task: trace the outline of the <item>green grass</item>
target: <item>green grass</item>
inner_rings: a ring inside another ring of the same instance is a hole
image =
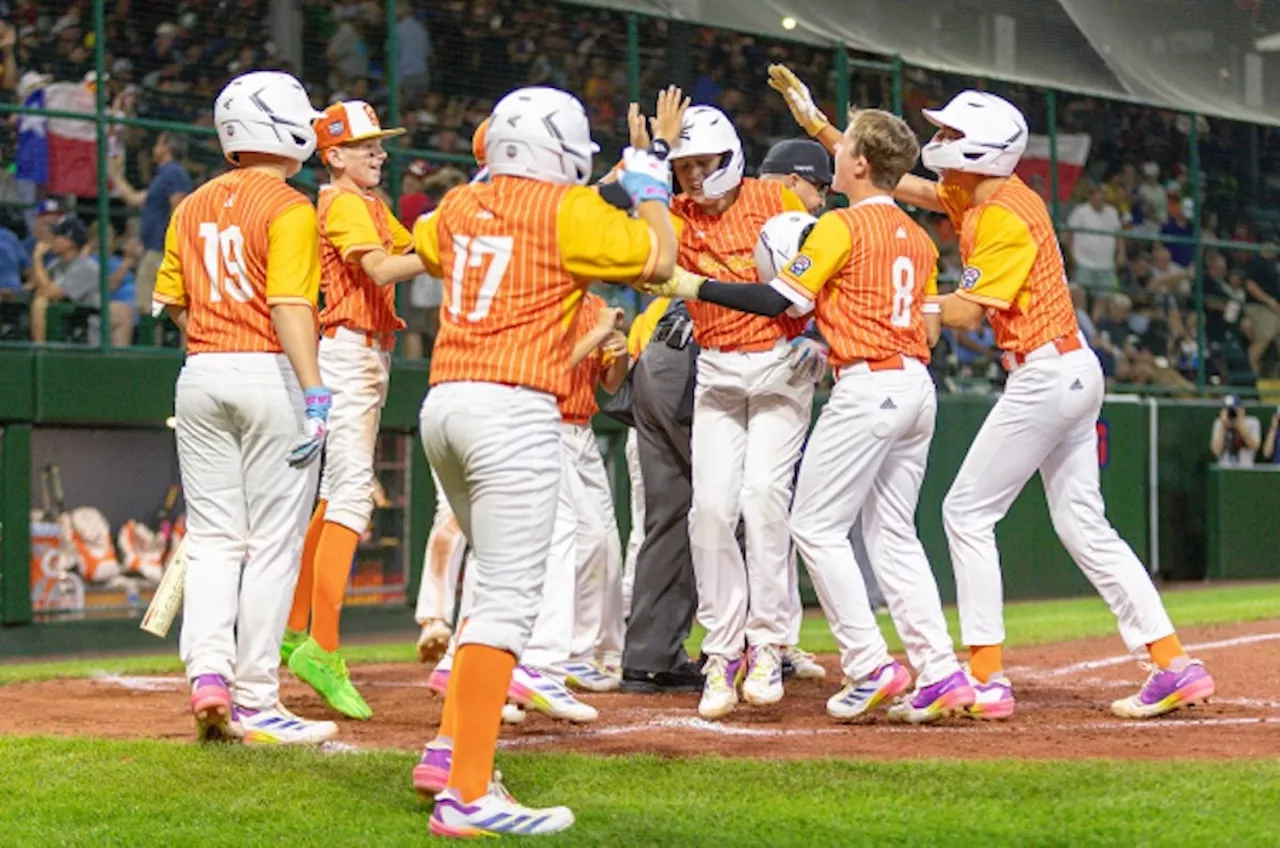
[[[1115,636],[1115,622],[1106,606],[1096,596],[1072,599],[1007,604],[1005,616],[1009,647],[1028,646],[1098,636]],[[1164,601],[1174,623],[1183,627],[1242,622],[1275,617],[1280,609],[1280,583],[1188,589],[1165,593]],[[182,664],[175,654],[160,654],[32,663],[17,663],[0,667],[0,684],[86,676],[96,671],[136,675],[181,673]],[[392,643],[346,645],[342,651],[350,663],[413,662],[416,657],[410,638]],[[835,653],[837,649],[826,623],[819,613],[806,618],[801,643],[812,652]],[[892,651],[901,647],[887,614],[880,616],[880,623]],[[955,608],[948,608],[947,617],[953,638],[960,639]],[[690,641],[690,650],[696,652],[702,634],[696,631]],[[1117,652],[1123,651],[1117,639]]]
[[[567,803],[579,821],[566,835],[536,841],[538,845],[891,845],[1034,844],[1039,845],[1274,844],[1274,788],[1280,780],[1280,763],[965,762],[913,761],[894,763],[835,761],[768,762],[706,758],[675,761],[643,757],[589,757],[545,754],[500,755],[507,782],[530,804]],[[0,739],[0,832],[4,845],[266,845],[383,846],[421,844],[426,836],[429,811],[408,786],[414,756],[388,752],[336,755],[284,749],[216,749],[156,742],[31,739]]]

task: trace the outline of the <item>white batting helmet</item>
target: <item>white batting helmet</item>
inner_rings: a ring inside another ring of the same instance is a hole
[[[324,114],[313,108],[303,85],[290,74],[273,71],[255,71],[236,77],[226,85],[215,101],[214,121],[223,153],[233,164],[240,153],[261,153],[279,156],[299,162],[305,162],[315,150],[317,139],[312,122]]]
[[[490,117],[484,140],[486,166],[492,175],[518,176],[551,183],[585,185],[592,174],[592,155],[600,149],[591,139],[590,126],[585,109],[579,99],[564,91],[549,87],[526,87],[511,92],[497,103]]]
[[[791,262],[799,252],[817,220],[814,216],[799,211],[791,211],[774,216],[766,222],[757,239],[754,250],[754,257],[760,281],[767,282],[776,278],[779,272]]]
[[[715,107],[707,106],[695,106],[686,111],[677,144],[668,157],[672,160],[694,156],[721,155],[720,166],[703,180],[702,190],[706,197],[713,199],[721,197],[740,185],[745,171],[745,158],[740,139],[732,123],[725,114]]]
[[[936,126],[955,130],[963,134],[963,138],[947,141],[932,140],[922,148],[922,160],[925,166],[938,173],[950,170],[1000,177],[1012,174],[1028,143],[1028,127],[1024,116],[1013,104],[994,94],[967,89],[957,95],[941,110],[923,110],[924,117]]]

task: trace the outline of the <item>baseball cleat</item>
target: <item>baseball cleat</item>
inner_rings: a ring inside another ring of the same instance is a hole
[[[440,619],[429,619],[422,626],[416,645],[419,662],[426,663],[436,660],[442,657],[447,649],[452,633],[451,629],[447,623]]]
[[[1011,717],[1015,711],[1016,705],[1010,680],[1004,674],[999,672],[991,676],[986,683],[979,682],[972,674],[967,663],[962,669],[975,693],[974,703],[968,707],[966,714],[971,718],[983,720],[999,720]]]
[[[235,719],[242,728],[245,742],[251,744],[304,745],[323,743],[337,735],[338,727],[334,722],[307,720],[293,714],[280,703],[273,708],[264,710],[254,710],[236,706],[234,710]]]
[[[453,789],[446,789],[438,794],[430,823],[430,832],[435,836],[461,838],[504,835],[542,835],[560,832],[570,827],[575,822],[572,810],[562,806],[539,809],[526,807],[518,803],[502,786],[499,773],[495,772],[495,777],[488,793],[470,804],[464,804]]]
[[[415,791],[428,798],[432,798],[446,788],[452,759],[452,748],[446,745],[432,742],[426,745],[420,761],[413,771],[413,783]]]
[[[523,665],[517,665],[514,670],[508,692],[508,700],[526,709],[533,709],[549,717],[574,723],[587,723],[595,721],[598,717],[597,709],[581,702],[558,681]]]
[[[895,660],[890,660],[860,680],[845,679],[844,687],[827,701],[827,711],[830,716],[840,721],[853,721],[862,717],[891,698],[904,693],[911,683],[911,675],[905,666]]]
[[[233,717],[232,698],[225,679],[221,675],[213,674],[198,675],[193,682],[190,706],[197,725],[198,739],[204,742],[235,741],[240,739],[242,734]]]
[[[722,656],[714,655],[708,657],[703,667],[704,682],[702,695],[698,708],[699,715],[706,719],[718,719],[729,715],[736,707],[738,700],[737,688],[742,679],[745,665],[741,658],[730,660]]]
[[[428,678],[427,685],[428,689],[443,696],[447,694],[450,672],[450,668],[441,668],[438,664]]]
[[[820,680],[826,678],[826,670],[817,661],[814,655],[796,646],[786,646],[781,649],[781,656],[784,664],[789,663],[793,670],[793,676],[797,679],[809,679]]]
[[[1175,663],[1181,668],[1160,669],[1150,665],[1150,674],[1139,691],[1134,695],[1114,702],[1111,708],[1113,713],[1119,717],[1139,719],[1153,718],[1167,714],[1183,707],[1187,707],[1204,702],[1215,693],[1215,682],[1198,659]]]
[[[526,711],[517,704],[512,703],[508,703],[504,705],[501,716],[503,724],[516,725],[523,723],[527,716]]]
[[[784,694],[782,679],[781,656],[778,646],[765,645],[750,648],[748,656],[748,671],[742,686],[742,696],[747,703],[757,706],[768,706],[779,702]]]
[[[295,650],[289,661],[289,669],[301,680],[311,685],[329,706],[345,716],[359,720],[367,720],[372,717],[372,710],[351,682],[345,662],[337,651],[330,652],[323,650],[314,639],[309,639]]]
[[[620,674],[610,674],[601,663],[593,662],[573,662],[565,664],[563,668],[566,674],[566,683],[570,686],[582,690],[599,693],[616,691],[620,685]]]
[[[967,676],[961,671],[957,671],[938,682],[924,687],[920,687],[912,694],[901,698],[887,710],[887,718],[892,721],[907,723],[915,725],[929,723],[948,716],[962,714],[975,703],[977,695]]]
[[[301,645],[307,641],[309,637],[309,633],[304,630],[299,630],[285,629],[280,648],[280,656],[282,664],[287,666],[293,654]]]

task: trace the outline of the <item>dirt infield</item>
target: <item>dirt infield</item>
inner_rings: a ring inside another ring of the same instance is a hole
[[[1143,674],[1121,651],[1117,638],[1095,639],[1010,651],[1005,656],[1018,699],[1018,714],[1008,722],[982,723],[959,719],[923,729],[889,725],[881,715],[862,725],[838,726],[825,715],[825,700],[839,688],[835,657],[824,657],[828,681],[790,681],[784,701],[771,708],[740,707],[727,721],[703,722],[696,714],[697,696],[584,695],[583,699],[600,709],[600,719],[592,725],[573,727],[533,714],[521,726],[503,728],[502,745],[509,749],[571,751],[607,754],[646,753],[672,757],[711,754],[765,758],[855,757],[890,759],[921,757],[961,758],[1069,758],[1104,757],[1123,759],[1278,757],[1280,752],[1280,622],[1275,620],[1239,625],[1192,629],[1181,634],[1195,655],[1204,659],[1216,678],[1218,694],[1211,704],[1151,722],[1122,721],[1109,714],[1108,703],[1133,692]],[[50,734],[188,740],[193,735],[183,682],[175,677],[113,677],[105,674],[94,678],[0,686],[0,734]],[[353,668],[353,678],[376,712],[368,724],[343,720],[340,741],[356,748],[419,748],[439,720],[441,699],[426,688],[427,668],[415,665],[373,665]],[[285,702],[304,717],[335,717],[310,689],[283,672]]]

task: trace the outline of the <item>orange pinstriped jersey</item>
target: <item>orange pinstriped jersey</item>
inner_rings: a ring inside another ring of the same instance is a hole
[[[573,424],[586,424],[598,410],[595,391],[606,365],[603,351],[598,347],[593,350],[571,370],[570,393],[559,401],[559,408],[564,421]],[[606,306],[605,301],[596,294],[588,292],[585,296],[575,318],[569,334],[570,345],[574,345],[590,331],[596,323],[600,310]]]
[[[1011,177],[983,204],[970,207],[968,195],[953,186],[939,185],[939,198],[960,235],[960,250],[965,266],[958,295],[987,307],[987,316],[1001,350],[1024,354],[1056,339],[1078,333],[1078,325],[1071,300],[1061,251],[1048,213],[1042,199],[1015,175]]]
[[[488,183],[473,183],[452,189],[432,214],[418,220],[413,231],[415,247],[430,274],[444,279],[440,331],[433,350],[429,383],[478,381],[524,386],[565,398],[570,392],[571,348],[569,329],[590,281],[631,282],[649,275],[656,260],[655,239],[647,224],[610,205],[586,187],[556,185],[500,175]]]
[[[827,213],[819,219],[803,248],[772,284],[802,311],[814,310],[818,329],[831,348],[830,361],[840,368],[858,360],[878,361],[899,354],[929,362],[930,350],[922,314],[924,300],[936,295],[938,250],[927,233],[888,197],[880,197]]]
[[[380,199],[370,194],[363,195],[330,185],[321,188],[317,206],[320,235],[321,282],[325,296],[325,306],[320,315],[321,327],[339,326],[377,334],[394,332],[407,326],[395,312],[395,286],[378,286],[363,269],[359,261],[368,251],[381,250],[392,255],[404,254],[412,246],[412,237]]]
[[[736,201],[719,216],[706,215],[688,195],[681,195],[672,200],[672,212],[680,224],[677,230],[679,241],[678,264],[687,270],[723,282],[759,283],[754,258],[754,249],[759,234],[769,219],[786,211],[805,211],[805,207],[794,194],[779,183],[748,178],[743,180]],[[688,308],[694,323],[695,340],[703,348],[736,349],[765,349],[782,336],[793,338],[803,330],[804,321],[787,315],[771,318],[736,311],[714,304],[690,301]]]
[[[284,303],[303,303],[315,307],[319,282],[318,236],[315,211],[305,196],[268,174],[250,168],[232,171],[207,182],[181,202],[174,213],[166,235],[164,260],[157,276],[153,299],[168,305],[188,308],[188,353],[225,352],[282,352],[269,307]]]

